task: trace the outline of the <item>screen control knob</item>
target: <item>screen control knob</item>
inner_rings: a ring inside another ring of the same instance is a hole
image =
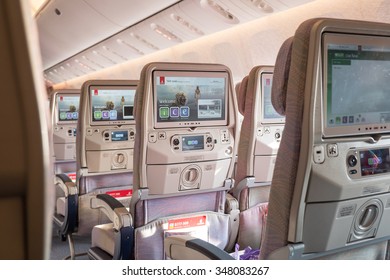
[[[357,162],[358,161],[356,156],[354,155],[350,155],[348,158],[348,164],[351,168],[352,167],[356,166]]]
[[[206,139],[206,143],[211,143],[212,141],[212,137],[208,136]]]
[[[180,143],[179,139],[175,138],[176,139],[173,139],[172,143],[174,144],[172,145],[178,146]]]

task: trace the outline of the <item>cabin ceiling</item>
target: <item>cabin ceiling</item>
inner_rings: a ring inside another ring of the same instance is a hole
[[[50,0],[36,16],[43,63],[45,80],[49,84],[55,84],[86,75],[99,70],[134,59],[207,35],[278,12],[283,11],[313,1],[311,0],[163,0]]]

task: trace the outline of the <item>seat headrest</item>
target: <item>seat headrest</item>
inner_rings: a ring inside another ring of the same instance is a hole
[[[237,100],[239,113],[240,112],[243,116],[245,111],[245,106],[246,94],[248,86],[248,76],[247,76],[243,78],[243,79],[236,88]]]
[[[288,78],[290,69],[293,38],[294,37],[290,37],[283,43],[278,53],[277,58],[275,64],[272,87],[272,91],[271,98],[272,104],[277,112],[282,115],[285,115],[286,109],[286,101]]]

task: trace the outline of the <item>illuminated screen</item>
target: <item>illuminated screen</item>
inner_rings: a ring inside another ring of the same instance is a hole
[[[390,69],[390,39],[381,37],[326,34],[324,37],[324,47],[325,57],[324,61],[325,83],[325,102],[326,106],[325,110],[326,116],[324,121],[325,135],[344,135],[374,133],[378,133],[389,128],[390,118],[390,89],[389,85]]]
[[[122,124],[130,121],[134,121],[133,108],[134,110],[134,99],[136,90],[135,87],[126,87],[128,88],[120,87],[90,87],[91,114],[92,123],[99,124]]]
[[[226,72],[184,72],[162,71],[156,71],[153,73],[154,85],[155,111],[155,127],[173,127],[184,126],[189,127],[211,125],[227,125],[227,120],[226,109],[227,111],[228,75]]]
[[[285,121],[285,117],[276,112],[272,104],[271,99],[272,84],[273,74],[267,73],[263,73],[261,76],[261,83],[262,97],[263,95],[262,101],[263,109],[262,107],[263,117],[263,122],[268,123],[284,123]]]
[[[372,175],[377,174],[386,173],[390,171],[390,167],[389,150],[388,148],[384,149],[379,149],[363,151],[360,151],[361,172],[362,176]]]
[[[56,96],[57,100],[58,118],[58,122],[64,123],[65,122],[77,122],[78,117],[79,105],[79,95],[71,95],[59,94]]]
[[[111,133],[111,140],[114,141],[127,141],[128,139],[128,131],[114,131],[112,132]]]
[[[204,137],[203,135],[200,135],[196,136],[183,136],[182,139],[182,149],[183,151],[198,150],[203,150],[204,148]]]

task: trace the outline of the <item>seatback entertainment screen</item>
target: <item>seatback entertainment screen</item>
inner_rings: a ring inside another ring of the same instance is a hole
[[[78,118],[79,106],[79,99],[80,99],[79,95],[61,94],[57,94],[56,98],[57,108],[57,119],[58,123],[77,123]]]
[[[136,89],[135,87],[113,86],[102,86],[98,87],[91,87],[90,90],[91,118],[91,124],[117,124],[134,123],[134,118],[133,112],[134,108],[134,100]]]
[[[228,73],[224,72],[194,72],[160,71],[153,71],[154,90],[155,128],[170,127],[191,127],[215,125],[227,125],[227,117],[228,83]]]
[[[333,34],[324,34],[323,46],[324,52],[324,72],[325,76],[324,83],[324,111],[325,115],[324,122],[324,136],[336,136],[360,134],[369,134],[378,133],[390,129],[390,89],[389,85],[390,69],[390,39],[378,36],[364,36]]]

